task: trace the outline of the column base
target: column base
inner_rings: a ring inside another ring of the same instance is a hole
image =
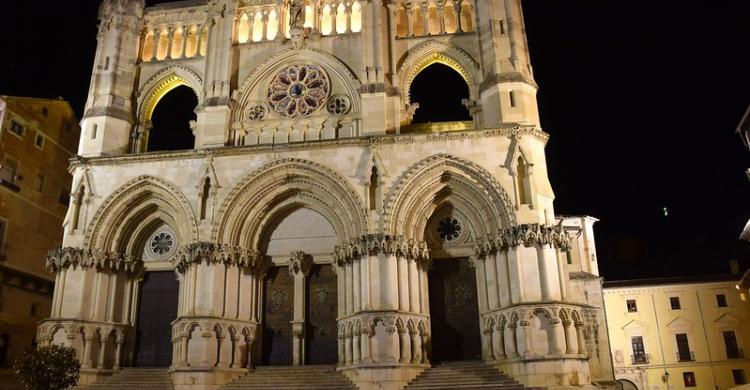
[[[529,358],[518,358],[486,362],[527,387],[546,387],[552,389],[561,389],[574,387],[579,390],[583,386],[590,386],[591,381],[587,357],[531,357]]]

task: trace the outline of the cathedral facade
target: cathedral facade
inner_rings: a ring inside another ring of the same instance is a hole
[[[590,300],[589,292],[599,288],[594,256],[573,251],[578,245],[554,210],[544,153],[548,136],[541,128],[520,0],[371,1],[303,0],[269,2],[260,0],[190,0],[145,7],[144,1],[105,0],[101,7],[97,51],[77,157],[71,162],[74,179],[62,248],[50,252],[46,265],[56,275],[51,317],[39,324],[39,342],[74,346],[83,365],[82,382],[91,382],[127,366],[167,367],[177,388],[215,388],[259,365],[333,364],[361,388],[399,389],[436,361],[482,359],[527,386],[584,386],[613,377],[602,306]],[[414,115],[428,108],[413,100],[412,82],[436,63],[451,69],[466,85],[465,120],[415,124]],[[160,151],[154,139],[168,137],[155,123],[160,102],[176,88],[189,88],[197,101],[189,149]],[[592,221],[571,227],[589,238]]]

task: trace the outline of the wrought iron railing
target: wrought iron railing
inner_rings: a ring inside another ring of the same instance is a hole
[[[631,356],[631,364],[635,365],[640,364],[649,364],[650,360],[650,354],[636,354]]]

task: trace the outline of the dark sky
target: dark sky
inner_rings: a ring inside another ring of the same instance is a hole
[[[556,195],[556,211],[560,214],[587,214],[601,219],[596,228],[601,271],[607,279],[704,273],[726,271],[729,259],[750,260],[750,245],[736,239],[750,214],[750,184],[744,172],[750,165],[750,155],[733,131],[750,100],[749,2],[728,0],[699,1],[554,1],[528,0],[524,2],[527,31],[536,78],[540,86],[539,99],[543,128],[552,135],[547,149],[549,173]],[[3,6],[6,19],[0,26],[0,94],[52,97],[61,96],[69,100],[80,115],[86,97],[96,42],[96,15],[99,1],[47,2],[42,6],[35,2],[14,0]]]

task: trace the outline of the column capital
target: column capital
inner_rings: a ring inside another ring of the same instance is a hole
[[[419,261],[429,261],[429,250],[426,242],[406,238],[402,236],[394,236],[382,234],[368,234],[336,247],[335,254],[336,261],[340,263],[345,263],[353,261],[358,261],[362,256],[393,255]]]
[[[548,226],[540,224],[523,224],[500,229],[494,234],[488,234],[486,238],[475,241],[474,250],[475,256],[482,257],[500,251],[508,250],[509,248],[522,246],[527,247],[533,247],[548,246],[564,250],[568,250],[571,245],[571,239],[560,225],[556,226]]]
[[[302,251],[296,251],[291,253],[288,265],[288,269],[290,273],[293,277],[299,275],[304,276],[308,275],[312,267],[313,263],[312,256],[307,254]]]
[[[46,260],[46,266],[51,272],[56,273],[64,269],[79,267],[83,269],[88,268],[94,268],[102,270],[110,270],[115,272],[122,271],[133,274],[137,274],[142,270],[143,264],[142,260],[138,259],[131,255],[125,255],[118,253],[72,247],[64,247],[49,251]]]
[[[255,273],[263,276],[270,266],[270,258],[253,249],[247,249],[240,246],[228,244],[217,244],[209,242],[197,242],[185,245],[179,249],[173,263],[178,272],[183,273],[193,264],[215,264],[220,263],[229,266],[234,266],[255,271]]]

